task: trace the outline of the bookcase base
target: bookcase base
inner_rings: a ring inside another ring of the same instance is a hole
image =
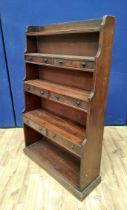
[[[99,176],[94,179],[83,191],[79,191],[81,190],[75,185],[78,184],[74,181],[77,180],[74,178],[71,180],[66,179],[69,177],[65,177],[64,174],[61,174],[60,171],[55,168],[55,165],[53,165],[52,158],[51,156],[51,159],[47,160],[45,154],[42,155],[42,147],[45,146],[41,143],[43,142],[41,141],[39,142],[38,142],[26,147],[24,150],[24,153],[28,156],[41,167],[46,170],[49,174],[59,182],[69,191],[80,200],[83,200],[96,186],[100,183],[101,179],[101,177]],[[76,166],[72,164],[72,167],[74,167],[70,170],[75,170],[77,166]],[[69,160],[70,159],[65,159],[65,163],[67,163]],[[55,156],[55,153],[52,155]],[[48,157],[50,158],[50,156]],[[58,162],[57,164],[59,164]],[[78,171],[78,168],[77,169]]]

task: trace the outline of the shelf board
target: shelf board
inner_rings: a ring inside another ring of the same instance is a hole
[[[62,85],[47,81],[43,80],[35,79],[37,80],[32,80],[24,81],[24,84],[30,85],[36,87],[44,89],[48,91],[56,93],[62,95],[73,98],[77,99],[88,102],[88,98],[90,95],[91,91],[87,91],[82,89],[74,88],[68,86]]]
[[[38,57],[42,57],[57,58],[69,59],[74,60],[84,60],[91,61],[95,61],[96,57],[94,56],[84,56],[70,55],[55,54],[40,53],[25,53],[25,55]]]
[[[50,31],[44,32],[46,31],[39,31],[31,32],[33,31],[29,32],[26,32],[26,35],[29,36],[38,36],[53,35],[67,34],[71,34],[75,33],[73,34],[78,33],[86,33],[99,32],[100,31],[100,27],[97,27],[91,28],[90,27],[85,29],[79,30],[67,30],[55,31],[55,30],[51,32]]]
[[[55,145],[48,141],[48,139],[44,137],[44,138],[28,146],[24,149],[24,153],[32,160],[37,163],[37,164],[48,172],[54,178],[64,186],[68,190],[81,200],[89,194],[91,190],[95,188],[100,182],[101,181],[101,177],[99,176],[92,182],[82,191],[80,191],[80,186],[79,182],[80,178],[80,163],[78,159],[76,159],[69,154],[64,151],[64,152],[59,148],[55,146]]]
[[[67,34],[80,33],[99,32],[101,28],[102,19],[95,19],[97,20],[80,21],[76,21],[68,22],[57,24],[51,24],[44,26],[46,25],[40,26],[30,26],[27,28],[26,35],[29,36],[37,36],[61,34]]]
[[[61,150],[60,148],[56,146],[47,139],[44,136],[44,138],[29,146],[24,149],[24,151],[28,156],[42,167],[47,170],[47,172],[53,175],[57,180],[62,182],[64,184],[66,183],[68,187],[69,185],[78,188],[79,184],[79,179],[80,167],[79,160],[75,158],[65,151]]]
[[[37,110],[30,111],[23,114],[23,119],[24,117],[33,122],[37,125],[45,128],[61,137],[62,137],[68,141],[68,143],[71,143],[79,148],[81,148],[81,145],[84,139],[86,134],[85,127],[79,125],[67,119],[64,119],[56,115],[41,109],[35,109]],[[60,143],[62,144],[62,140]],[[47,135],[48,137],[48,134]],[[63,141],[64,143],[64,140]]]

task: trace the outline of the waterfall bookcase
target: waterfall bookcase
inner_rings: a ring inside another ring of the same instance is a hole
[[[43,168],[79,199],[81,200],[95,188],[101,180],[100,175],[100,166],[101,158],[104,123],[104,115],[106,104],[106,99],[110,66],[110,62],[114,27],[114,17],[110,16],[105,16],[100,19],[49,25],[45,26],[28,26],[26,33],[26,49],[24,54],[26,71],[25,78],[23,83],[24,87],[25,108],[23,114],[23,122],[25,142],[25,147],[24,151],[29,157]]]

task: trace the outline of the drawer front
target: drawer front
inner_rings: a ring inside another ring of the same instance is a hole
[[[23,122],[27,125],[31,127],[43,135],[44,135],[45,137],[47,132],[45,127],[38,125],[31,120],[30,120],[25,117],[23,117]]]
[[[64,148],[66,148],[73,153],[79,156],[80,156],[81,148],[77,145],[76,145],[71,142],[68,142],[65,137],[64,139],[62,136],[60,136],[53,132],[48,130],[47,135],[47,137],[60,145],[64,146]]]
[[[31,120],[27,119],[29,118],[23,117],[23,122],[27,125],[31,127],[35,130],[39,132],[40,133],[53,141],[58,144],[62,146],[70,151],[75,154],[79,156],[80,158],[81,148],[79,146],[67,141],[67,139],[62,137],[55,133],[42,126],[38,125]]]
[[[47,90],[41,89],[37,87],[26,84],[24,84],[24,90],[31,93],[35,94],[44,98],[48,98],[49,93],[48,92]]]
[[[53,141],[58,144],[62,146],[70,151],[75,154],[79,156],[80,158],[81,148],[77,145],[76,145],[71,142],[67,141],[67,139],[62,137],[55,133],[42,126],[38,125],[31,120],[27,119],[29,118],[23,117],[23,121],[24,123],[40,133],[41,134],[45,136]]]
[[[39,57],[35,56],[37,57],[33,56],[26,56],[25,58],[27,62],[29,62],[33,63],[31,62],[35,63],[39,63],[41,65],[49,65],[47,64],[52,65],[53,63],[53,59],[51,58],[43,57]]]
[[[27,55],[25,56],[26,62],[35,63],[42,65],[53,65],[55,66],[66,67],[64,68],[68,67],[75,68],[86,69],[84,68],[93,69],[94,67],[94,62],[90,61],[80,60],[73,60],[69,59],[57,58],[44,57],[30,56]]]
[[[56,58],[56,60],[55,58],[53,64],[57,66],[65,67],[78,68],[84,69],[85,68],[90,68],[90,69],[94,68],[94,62],[88,61],[75,60],[71,60],[67,59]]]
[[[57,94],[58,93],[50,93],[50,95],[49,99],[54,101],[60,103],[70,106],[76,108],[80,110],[84,110],[83,111],[88,109],[88,104],[87,102],[76,99],[69,97]]]

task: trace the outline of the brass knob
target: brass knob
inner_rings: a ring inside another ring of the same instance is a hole
[[[32,56],[29,56],[27,59],[30,61],[32,61],[33,57],[32,59]]]
[[[55,132],[52,136],[54,139],[56,136]]]
[[[86,62],[82,61],[84,62],[81,62],[81,67],[85,67],[86,66]]]
[[[71,149],[74,149],[74,145],[71,145]]]
[[[27,118],[26,123],[29,124],[29,120]]]
[[[59,97],[57,94],[56,99],[59,100],[60,96]]]
[[[60,61],[59,59],[59,64],[63,65],[62,64],[64,63],[62,59]]]
[[[44,58],[44,63],[48,63],[48,59],[46,58]]]
[[[44,94],[44,91],[42,90],[39,92],[42,94]]]
[[[28,85],[26,88],[29,92],[30,88]]]
[[[43,130],[42,129],[42,127],[39,127],[39,131]]]
[[[75,102],[78,107],[81,103],[79,100],[76,100]]]

